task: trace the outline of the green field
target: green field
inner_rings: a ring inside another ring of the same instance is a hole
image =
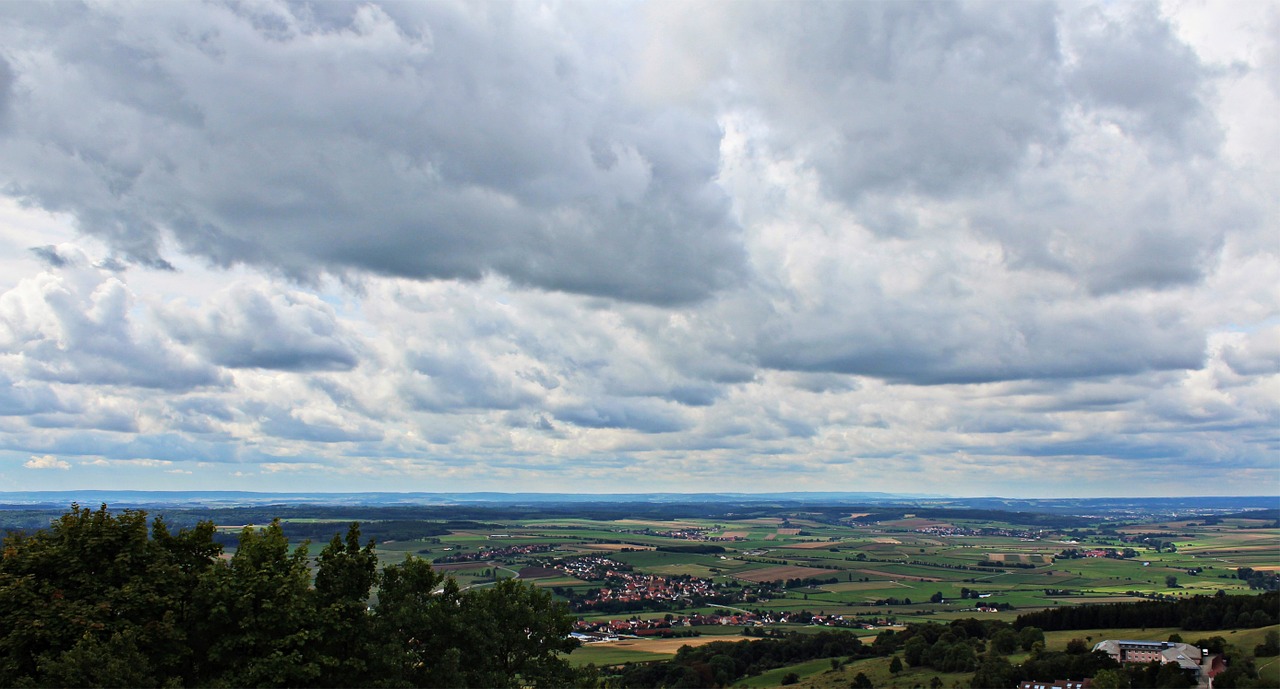
[[[775,615],[806,612],[883,625],[949,621],[968,617],[1011,621],[1021,613],[1046,608],[1204,595],[1257,593],[1234,575],[1237,567],[1280,569],[1280,529],[1259,520],[1224,519],[1211,525],[1198,520],[1145,523],[1140,519],[1059,530],[987,520],[896,518],[881,522],[827,521],[796,514],[772,517],[604,520],[570,517],[500,520],[427,538],[390,540],[375,545],[381,563],[400,562],[407,554],[431,559],[462,556],[476,559],[443,568],[463,586],[489,586],[495,577],[510,577],[524,567],[537,567],[530,583],[569,596],[583,596],[603,583],[576,579],[554,568],[564,560],[584,556],[604,557],[631,567],[634,573],[672,579],[691,578],[710,581],[722,592],[753,591],[751,600],[737,599],[728,608]],[[968,676],[912,667],[891,676],[887,658],[862,659],[833,672],[829,658],[782,668],[743,681],[744,686],[777,686],[786,673],[798,673],[805,688],[847,687],[857,673],[864,672],[877,687],[927,686],[936,675],[946,686],[967,685]],[[572,664],[606,666],[672,658],[680,643],[641,641],[587,644],[570,655]],[[702,602],[686,599],[619,612],[581,611],[580,619],[598,621],[729,612]],[[1073,637],[1094,641],[1104,638],[1165,639],[1177,630],[1154,628],[1049,633],[1048,649],[1062,649]],[[1224,632],[1181,632],[1186,641],[1217,635],[1250,652],[1266,630],[1249,629]],[[741,626],[695,627],[702,637],[741,639]],[[1082,555],[1101,548],[1132,549],[1133,558],[1065,557],[1072,549]],[[704,535],[745,540],[692,541],[659,533],[700,529]],[[658,548],[708,546],[723,548],[723,553],[672,552]],[[552,546],[548,552],[516,553],[509,549],[537,545]],[[1268,659],[1258,665],[1272,674],[1280,671],[1280,662]],[[808,633],[823,628],[797,624],[778,627]],[[880,629],[856,629],[869,641]],[[342,520],[309,520],[342,528]],[[782,590],[771,587],[773,580],[792,581]],[[1148,542],[1131,540],[1149,533]]]

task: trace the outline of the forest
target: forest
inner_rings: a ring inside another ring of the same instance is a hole
[[[262,529],[244,528],[233,556],[223,557],[211,521],[174,531],[161,518],[149,522],[146,512],[93,510],[75,505],[45,530],[7,535],[0,560],[0,686],[323,686],[560,687],[573,685],[590,671],[572,669],[563,658],[578,643],[569,637],[573,617],[550,594],[513,579],[465,592],[423,560],[411,557],[379,570],[371,541],[362,545],[359,524],[351,524],[344,538],[337,535],[315,557],[314,573],[306,546],[291,548],[277,520]]]

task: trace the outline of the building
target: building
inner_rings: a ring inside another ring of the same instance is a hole
[[[1041,681],[1023,681],[1018,685],[1018,689],[1089,689],[1092,685],[1091,679],[1086,679],[1082,681],[1068,680],[1056,680],[1051,682]]]
[[[1171,642],[1127,640],[1104,640],[1094,646],[1093,651],[1103,651],[1120,663],[1149,663],[1153,661],[1163,664],[1175,663],[1195,679],[1200,687],[1212,687],[1212,677],[1223,669],[1221,656],[1210,656],[1208,652],[1190,644],[1178,642]]]

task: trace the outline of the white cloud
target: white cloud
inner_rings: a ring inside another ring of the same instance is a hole
[[[465,488],[558,490],[850,488],[1053,494],[1074,466],[1080,492],[1111,490],[1108,476],[1145,476],[1152,461],[1213,475],[1215,490],[1244,492],[1275,475],[1280,297],[1280,198],[1276,198],[1280,46],[1275,8],[1207,3],[1103,5],[679,4],[535,6],[267,4],[73,7],[2,6],[0,93],[0,453],[68,458],[105,476],[230,488]]]
[[[53,469],[66,470],[70,469],[70,463],[66,461],[50,455],[44,455],[40,456],[33,456],[23,465],[29,469]]]

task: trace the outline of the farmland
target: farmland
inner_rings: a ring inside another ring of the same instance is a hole
[[[1133,515],[1084,518],[971,510],[942,518],[938,510],[760,507],[749,510],[666,507],[648,510],[644,518],[626,518],[624,506],[597,514],[523,515],[519,509],[420,510],[340,511],[296,508],[279,511],[284,532],[295,543],[320,541],[358,520],[382,566],[422,557],[465,589],[491,586],[501,579],[520,578],[571,605],[583,643],[569,658],[574,665],[612,666],[673,658],[680,647],[721,639],[742,640],[746,631],[775,634],[838,628],[870,641],[885,629],[903,629],[907,624],[976,618],[1012,622],[1018,615],[1037,610],[1148,600],[1178,600],[1217,593],[1256,595],[1258,581],[1280,569],[1280,530],[1274,520],[1231,515],[1190,518]],[[891,678],[886,658],[863,658],[835,671],[827,660],[806,662],[791,669],[806,687],[845,686],[860,671],[880,686],[926,685],[936,676],[950,686],[960,675],[915,668]],[[257,508],[252,514],[230,509],[213,515],[229,551],[236,533],[273,511]],[[1100,632],[1052,632],[1046,646],[1054,649],[1072,638],[1106,636]],[[1125,630],[1131,638],[1165,638],[1169,629]],[[780,679],[773,670],[747,681],[749,686],[770,686]],[[1261,630],[1241,627],[1238,637],[1252,642]],[[1256,577],[1251,583],[1236,576],[1240,568]]]
[[[686,614],[718,604],[752,612],[758,617],[806,611],[856,626],[947,620],[973,616],[1010,620],[1027,610],[1113,602],[1255,592],[1234,574],[1239,566],[1265,573],[1280,568],[1280,530],[1273,520],[1236,515],[1187,518],[1133,515],[1084,518],[1025,513],[930,510],[823,508],[755,508],[748,510],[645,506],[645,516],[630,516],[623,504],[615,515],[588,516],[595,508],[555,515],[521,514],[519,509],[472,510],[453,519],[442,509],[413,521],[401,512],[383,510],[362,521],[384,565],[412,556],[428,559],[466,586],[483,586],[500,578],[521,576],[567,601],[603,584],[563,572],[563,562],[589,557],[607,558],[652,582],[679,577],[707,582],[700,595],[646,602],[642,593],[615,611],[582,610],[581,617]],[[284,532],[313,537],[326,527],[336,531],[362,516],[356,507],[337,517],[305,512],[283,515]],[[218,520],[230,533],[251,520],[232,510]],[[381,524],[396,525],[384,538]]]
[[[875,510],[777,510],[768,515],[692,517],[673,507],[669,518],[522,518],[510,515],[467,522],[460,529],[443,520],[423,520],[427,536],[376,540],[376,550],[383,563],[399,562],[408,554],[439,563],[464,586],[479,586],[526,571],[526,579],[568,601],[600,586],[603,582],[578,579],[554,568],[560,563],[583,557],[606,557],[647,577],[704,579],[716,594],[645,602],[642,596],[613,610],[581,610],[582,618],[659,617],[711,611],[718,604],[755,613],[752,624],[771,615],[811,612],[854,626],[902,625],[914,621],[943,621],[972,616],[1010,620],[1027,610],[1157,598],[1174,599],[1219,592],[1250,593],[1249,584],[1235,577],[1237,566],[1263,571],[1280,566],[1280,528],[1260,519],[1078,520],[1059,525],[1020,521],[1014,513],[997,513],[981,519],[940,518],[899,511],[878,519]],[[284,519],[287,533],[294,519]]]
[[[478,586],[522,570],[538,575],[527,580],[568,602],[590,601],[595,589],[615,587],[613,607],[582,607],[578,612],[585,643],[570,656],[574,665],[608,666],[673,658],[680,646],[741,639],[744,628],[802,632],[831,627],[845,628],[870,642],[878,632],[916,622],[947,622],[968,617],[1012,622],[1021,613],[1040,609],[1156,599],[1173,600],[1199,595],[1257,593],[1235,575],[1237,566],[1263,571],[1280,566],[1280,529],[1265,521],[1245,519],[1107,522],[1061,527],[1018,523],[1011,515],[999,519],[943,519],[906,516],[878,521],[875,514],[846,511],[839,515],[780,513],[772,517],[644,519],[494,520],[486,530],[457,530],[417,544],[378,543],[389,559],[411,551],[427,558],[472,557],[467,566],[454,572],[462,585]],[[846,686],[859,671],[879,686],[927,685],[936,676],[946,684],[967,683],[967,675],[914,668],[893,677],[886,658],[867,658],[833,671],[828,661],[810,661],[749,679],[748,686],[776,686],[782,676],[796,673],[805,687]],[[566,574],[562,563],[584,558],[604,558],[630,569],[627,581],[640,581],[656,598],[637,591],[629,602],[618,602],[619,581],[580,579]],[[677,579],[698,582],[695,596],[656,599],[660,582]],[[1052,633],[1047,647],[1060,648],[1072,637],[1104,638],[1107,631]],[[551,545],[546,551],[517,556],[489,555],[520,544]],[[1134,638],[1167,638],[1169,629],[1126,630]],[[1252,642],[1261,630],[1240,630]],[[638,620],[623,629],[615,626],[623,619]]]

